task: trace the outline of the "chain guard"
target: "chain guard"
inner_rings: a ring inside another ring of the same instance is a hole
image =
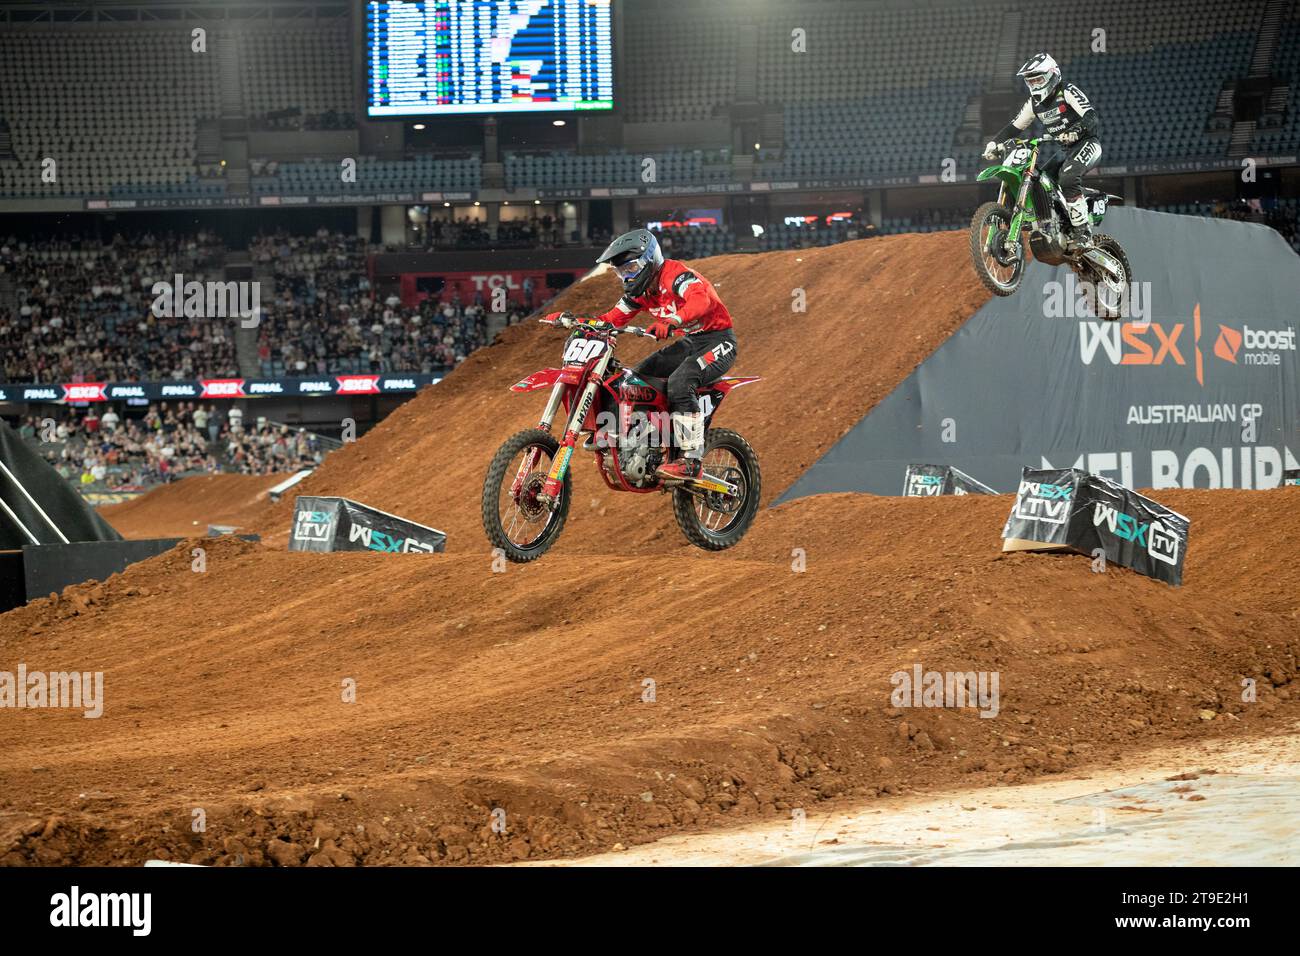
[[[714,476],[740,489],[740,494],[735,496],[713,491],[705,492],[703,496],[705,504],[710,510],[720,513],[731,514],[738,512],[743,504],[747,494],[747,490],[743,473],[738,468],[728,467],[720,474]]]

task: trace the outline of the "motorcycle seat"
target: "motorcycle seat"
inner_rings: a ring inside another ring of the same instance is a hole
[[[639,375],[640,379],[657,390],[660,394],[666,394],[667,390],[667,378],[647,375]]]

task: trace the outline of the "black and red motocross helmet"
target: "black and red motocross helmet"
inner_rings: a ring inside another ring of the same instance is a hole
[[[615,238],[598,258],[597,263],[609,263],[620,276],[625,293],[633,298],[642,295],[651,287],[664,263],[664,257],[660,246],[654,235],[648,229],[637,229]]]

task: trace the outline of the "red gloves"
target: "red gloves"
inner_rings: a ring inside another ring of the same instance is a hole
[[[647,331],[654,335],[657,339],[666,339],[670,337],[675,326],[668,319],[659,319],[649,326]]]

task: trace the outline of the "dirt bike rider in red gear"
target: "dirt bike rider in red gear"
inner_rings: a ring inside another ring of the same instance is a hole
[[[663,340],[680,330],[682,338],[644,359],[636,368],[637,375],[666,378],[674,441],[682,456],[659,467],[656,474],[664,478],[699,478],[705,442],[703,415],[696,390],[719,379],[734,365],[737,355],[737,342],[729,313],[711,283],[678,260],[665,259],[657,240],[649,230],[638,229],[617,237],[598,258],[597,263],[609,263],[622,280],[624,294],[616,305],[597,319],[621,327],[643,310],[656,318],[647,330]]]

